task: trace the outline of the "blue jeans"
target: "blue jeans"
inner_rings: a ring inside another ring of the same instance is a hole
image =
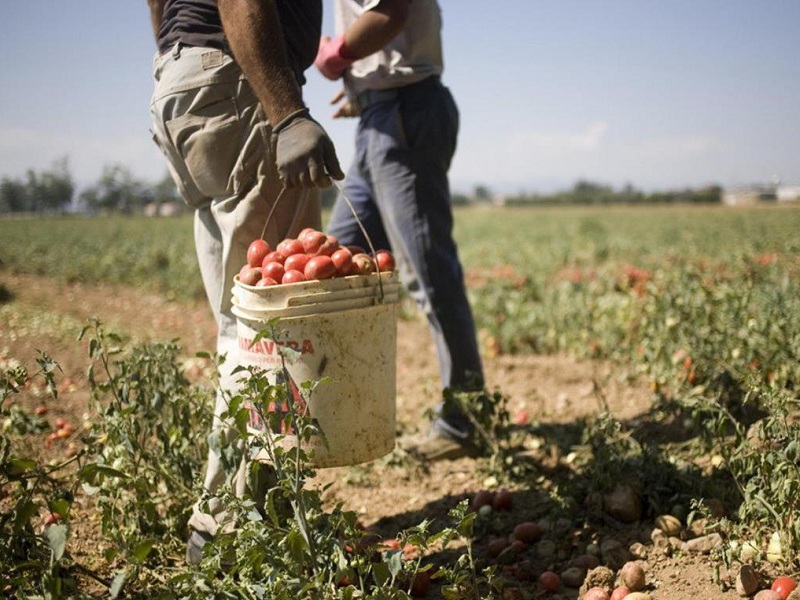
[[[387,248],[395,255],[402,280],[416,303],[426,314],[436,348],[443,386],[460,389],[480,389],[483,385],[483,375],[473,318],[463,282],[463,271],[452,234],[453,218],[447,173],[456,147],[458,127],[458,110],[448,89],[434,77],[388,93],[377,93],[375,102],[362,107],[356,142],[356,157],[344,183],[345,192],[366,229],[376,249]],[[327,231],[344,243],[368,247],[356,220],[343,198],[339,197],[335,204]]]

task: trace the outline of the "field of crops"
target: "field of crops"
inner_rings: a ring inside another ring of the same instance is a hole
[[[746,563],[764,574],[794,574],[800,567],[800,468],[800,221],[800,207],[745,208],[664,206],[542,209],[467,207],[456,210],[456,235],[484,354],[488,357],[562,354],[610,362],[624,378],[645,382],[652,392],[652,413],[665,424],[681,425],[683,443],[666,448],[642,438],[634,443],[615,421],[600,419],[582,432],[581,445],[593,453],[591,461],[576,459],[581,475],[569,483],[587,495],[607,493],[617,482],[635,478],[647,519],[672,510],[685,523],[700,517],[709,519],[709,530],[727,542],[712,549],[713,560],[733,570]],[[0,299],[9,300],[2,275],[13,273],[40,276],[62,285],[113,283],[153,291],[175,302],[197,300],[203,293],[195,261],[191,218],[151,219],[136,217],[82,218],[0,219]],[[117,549],[114,559],[132,561],[126,577],[133,589],[146,590],[146,561],[161,532],[150,514],[138,518],[155,528],[144,539],[134,537],[135,527],[115,530]],[[284,570],[308,571],[320,585],[333,579],[305,563],[304,544],[296,533],[269,541],[291,546]],[[2,447],[0,479],[6,499],[21,474],[36,470],[30,462],[13,462],[12,433]],[[21,375],[5,369],[0,376],[0,406],[9,431],[31,431],[4,401],[20,391],[13,380]],[[458,571],[441,570],[457,591],[493,590],[492,577]],[[8,500],[1,509],[3,534],[9,541],[20,535],[34,511],[8,513]],[[141,439],[141,430],[123,437],[124,405],[106,415],[117,429],[95,432],[130,449],[131,439]],[[497,415],[489,424],[500,459],[508,459],[508,415]],[[513,486],[525,470],[494,459],[492,476]],[[725,510],[692,502],[692,484],[714,489]],[[187,415],[170,414],[166,431],[154,426],[151,433],[173,442]],[[386,572],[361,564],[380,590],[398,566],[390,563]],[[104,490],[100,466],[82,473],[85,486]],[[112,520],[120,490],[100,501],[104,517]],[[472,522],[462,513],[448,535],[463,536]],[[162,499],[153,506],[180,522],[179,509]],[[35,504],[37,492],[19,486],[12,496]],[[111,342],[100,333],[92,347],[97,359]],[[157,488],[189,467],[175,463],[173,474],[152,480]],[[140,463],[116,454],[114,470]],[[0,556],[0,567],[20,568],[9,556]],[[157,376],[172,388],[180,384],[164,371]],[[123,372],[107,378],[123,387]],[[162,349],[158,360],[170,360],[170,349]],[[96,462],[110,469],[110,456]],[[140,355],[130,359],[140,365],[148,361]],[[287,579],[282,589],[298,591]],[[185,396],[185,409],[197,400]],[[152,493],[142,488],[137,501]]]

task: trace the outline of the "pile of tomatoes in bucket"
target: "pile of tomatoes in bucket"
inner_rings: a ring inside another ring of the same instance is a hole
[[[395,270],[395,259],[389,250],[377,250],[373,256],[358,246],[342,246],[335,237],[312,228],[306,228],[300,232],[297,238],[286,238],[273,249],[264,239],[255,239],[248,247],[246,264],[242,266],[237,278],[242,284],[260,287],[264,287],[354,275],[364,275],[376,272],[389,272]]]

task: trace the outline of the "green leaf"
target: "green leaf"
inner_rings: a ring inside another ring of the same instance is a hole
[[[36,467],[36,461],[32,459],[14,458],[8,460],[6,469],[8,476],[12,478],[20,476]]]
[[[140,564],[144,562],[147,557],[150,553],[154,545],[156,540],[152,539],[148,539],[141,542],[135,546],[132,553],[132,557],[134,561]]]
[[[19,504],[17,510],[14,525],[14,531],[16,534],[20,533],[25,526],[28,525],[32,517],[38,513],[38,505],[30,501],[26,501]]]

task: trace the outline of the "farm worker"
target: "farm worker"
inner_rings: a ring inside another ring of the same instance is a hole
[[[237,340],[230,290],[234,276],[245,262],[248,244],[261,236],[268,214],[285,185],[286,189],[264,235],[273,248],[283,238],[296,236],[304,227],[321,228],[319,188],[330,185],[329,177],[344,178],[332,142],[321,126],[312,119],[301,95],[305,71],[314,61],[321,29],[322,6],[319,0],[149,0],[158,53],[154,60],[154,91],[151,104],[154,139],[165,155],[170,171],[186,203],[194,210],[195,245],[205,290],[218,325],[217,352],[235,357]],[[242,464],[234,474],[224,472],[219,456],[211,450],[204,485],[211,497],[206,513],[197,502],[189,524],[192,530],[187,547],[187,562],[199,562],[204,544],[226,520],[222,504],[213,494],[228,478],[239,495],[247,489],[247,470]],[[228,360],[220,376],[220,389],[234,389],[236,376],[230,375],[236,361]],[[225,410],[225,397],[218,392],[215,415]],[[216,421],[216,431],[229,431]]]
[[[483,390],[483,374],[472,313],[465,291],[462,268],[452,234],[453,216],[447,175],[456,145],[459,117],[455,101],[440,79],[443,69],[440,8],[435,0],[334,0],[336,36],[322,36],[315,64],[324,76],[332,80],[344,79],[344,90],[332,102],[339,103],[334,118],[359,116],[356,139],[356,155],[343,187],[376,248],[390,248],[396,256],[402,279],[419,307],[425,312],[436,347],[442,385],[455,390]],[[430,430],[404,441],[407,449],[431,460],[457,457],[470,453],[470,423],[460,411],[447,403],[440,403]],[[366,247],[366,240],[342,196],[336,200],[327,230],[342,242]]]

